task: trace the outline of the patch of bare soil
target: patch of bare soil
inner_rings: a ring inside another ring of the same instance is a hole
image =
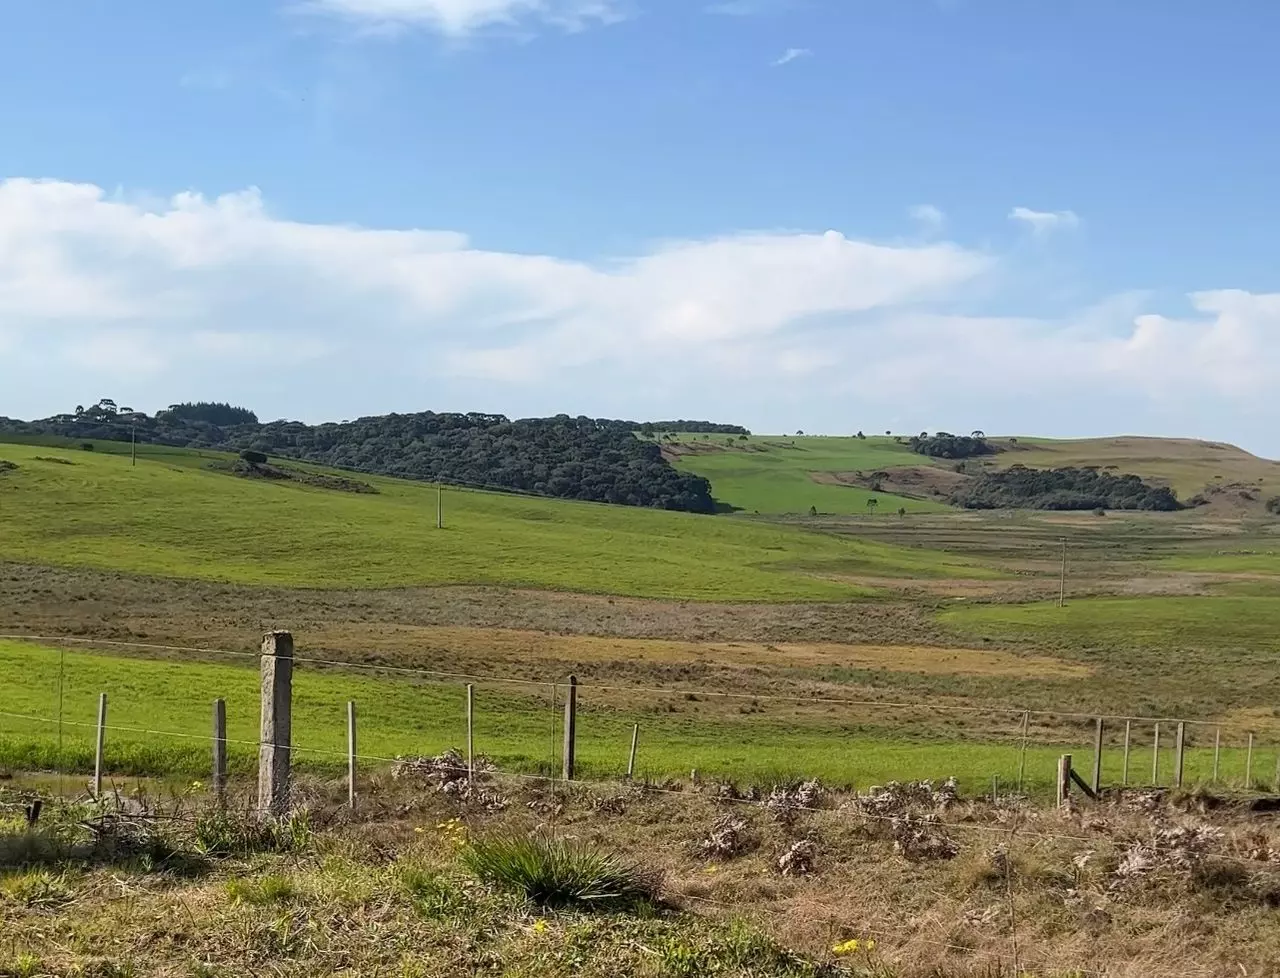
[[[947,498],[970,478],[965,475],[941,466],[904,466],[873,470],[863,470],[851,472],[810,472],[812,481],[822,484],[849,485],[914,498]]]

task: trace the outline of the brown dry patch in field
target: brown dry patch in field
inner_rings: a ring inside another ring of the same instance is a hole
[[[948,496],[969,480],[969,476],[938,466],[896,466],[881,469],[846,472],[809,472],[810,478],[816,483],[854,486],[871,489],[875,483],[879,485],[878,491],[910,497],[927,498],[939,498]]]
[[[455,655],[459,661],[533,664],[590,663],[713,664],[738,668],[785,667],[843,667],[941,675],[1008,676],[1032,678],[1083,678],[1093,674],[1089,667],[1042,656],[1023,656],[991,649],[943,648],[918,645],[864,645],[837,643],[812,643],[696,642],[550,634],[532,631],[426,626],[376,626],[353,629],[349,627],[321,627],[309,637],[327,647],[346,647],[368,654],[396,653],[402,658],[416,658],[423,652]]]
[[[1280,738],[1280,718],[1275,707],[1254,706],[1238,708],[1227,713],[1222,717],[1222,725],[1224,732],[1229,730],[1245,734],[1252,732],[1262,740],[1274,742]]]

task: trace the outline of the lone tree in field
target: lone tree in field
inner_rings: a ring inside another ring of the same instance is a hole
[[[980,429],[974,429],[971,433],[971,437],[975,439],[983,439],[986,437],[984,431]]]
[[[869,497],[866,503],[867,509],[874,516],[879,504],[878,499],[874,497]]]
[[[816,517],[818,514],[816,507],[811,505],[809,509],[809,517]]]

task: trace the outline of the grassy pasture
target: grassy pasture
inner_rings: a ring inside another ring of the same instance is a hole
[[[1010,711],[986,719],[1005,730],[947,737],[912,736],[910,715],[897,731],[843,716],[840,708],[769,713],[669,714],[638,692],[634,697],[586,686],[580,694],[579,759],[583,775],[617,777],[624,771],[632,722],[641,724],[640,774],[651,777],[687,776],[692,769],[750,784],[813,776],[834,784],[868,784],[894,780],[957,776],[969,790],[983,791],[997,775],[1008,786],[1016,781],[1021,760],[1018,716]],[[243,775],[253,770],[257,733],[258,675],[252,658],[228,663],[169,661],[55,649],[16,642],[0,642],[0,682],[6,690],[5,712],[56,719],[61,698],[64,725],[0,716],[0,765],[20,770],[59,769],[83,774],[91,769],[97,695],[106,691],[110,704],[107,767],[114,774],[207,777],[210,704],[214,697],[226,699],[232,770]],[[293,729],[299,766],[333,774],[345,769],[345,702],[358,703],[361,753],[376,767],[380,758],[437,752],[465,743],[463,683],[300,666],[295,675]],[[504,770],[546,774],[558,770],[559,715],[549,689],[484,681],[477,686],[477,750],[494,758]],[[1066,727],[1034,734],[1025,756],[1029,789],[1048,793],[1057,755],[1068,749],[1082,755],[1090,739],[1083,721],[1073,735]],[[1188,757],[1188,777],[1207,778],[1212,767],[1210,740],[1200,735]],[[1230,745],[1223,758],[1223,778],[1241,778],[1244,753]],[[1122,756],[1113,746],[1104,758],[1107,777],[1119,779]],[[1268,762],[1257,754],[1255,771],[1266,771]],[[888,726],[903,719],[885,714],[879,722]],[[1135,760],[1134,781],[1142,778]]]
[[[357,494],[239,478],[201,468],[208,458],[192,453],[168,452],[142,458],[135,468],[124,455],[0,443],[0,457],[19,467],[0,475],[0,559],[181,577],[307,587],[384,587],[445,584],[485,584],[703,600],[842,600],[873,593],[840,577],[852,562],[886,576],[967,575],[963,560],[882,543],[835,538],[795,529],[678,513],[452,489],[445,489],[445,529],[436,529],[434,488],[391,478],[363,477],[379,494]]]
[[[676,444],[673,462],[678,468],[710,479],[716,499],[746,512],[774,515],[807,513],[812,506],[822,513],[842,515],[867,514],[867,499],[874,497],[879,500],[878,515],[891,516],[903,507],[910,513],[944,512],[947,507],[934,501],[874,492],[860,487],[818,483],[810,473],[837,473],[868,472],[895,466],[928,465],[931,461],[886,437],[752,436],[745,440],[712,434],[706,441],[699,435],[682,435]]]

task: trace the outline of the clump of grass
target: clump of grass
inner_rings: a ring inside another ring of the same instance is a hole
[[[289,854],[305,851],[313,840],[309,822],[304,815],[295,815],[277,819],[263,818],[252,812],[235,812],[220,808],[210,808],[200,812],[195,823],[195,838],[197,849],[204,854],[213,857],[224,857],[269,852]]]
[[[30,870],[9,875],[0,879],[0,899],[29,908],[48,908],[60,906],[70,901],[73,895],[64,878],[44,870]]]
[[[290,902],[295,898],[297,892],[293,883],[287,878],[276,875],[267,875],[257,880],[233,879],[227,882],[226,891],[232,903],[260,906]]]
[[[462,915],[471,905],[469,898],[454,882],[435,872],[417,867],[408,867],[400,872],[400,882],[417,910],[427,919],[439,919]]]
[[[660,884],[658,876],[616,856],[574,841],[553,839],[540,836],[501,835],[471,841],[461,851],[461,861],[476,878],[490,885],[521,894],[540,906],[553,907],[589,906],[614,908],[639,906],[656,902]]]
[[[0,978],[34,978],[47,973],[42,960],[38,957],[29,953],[21,953],[7,961],[0,961]]]

